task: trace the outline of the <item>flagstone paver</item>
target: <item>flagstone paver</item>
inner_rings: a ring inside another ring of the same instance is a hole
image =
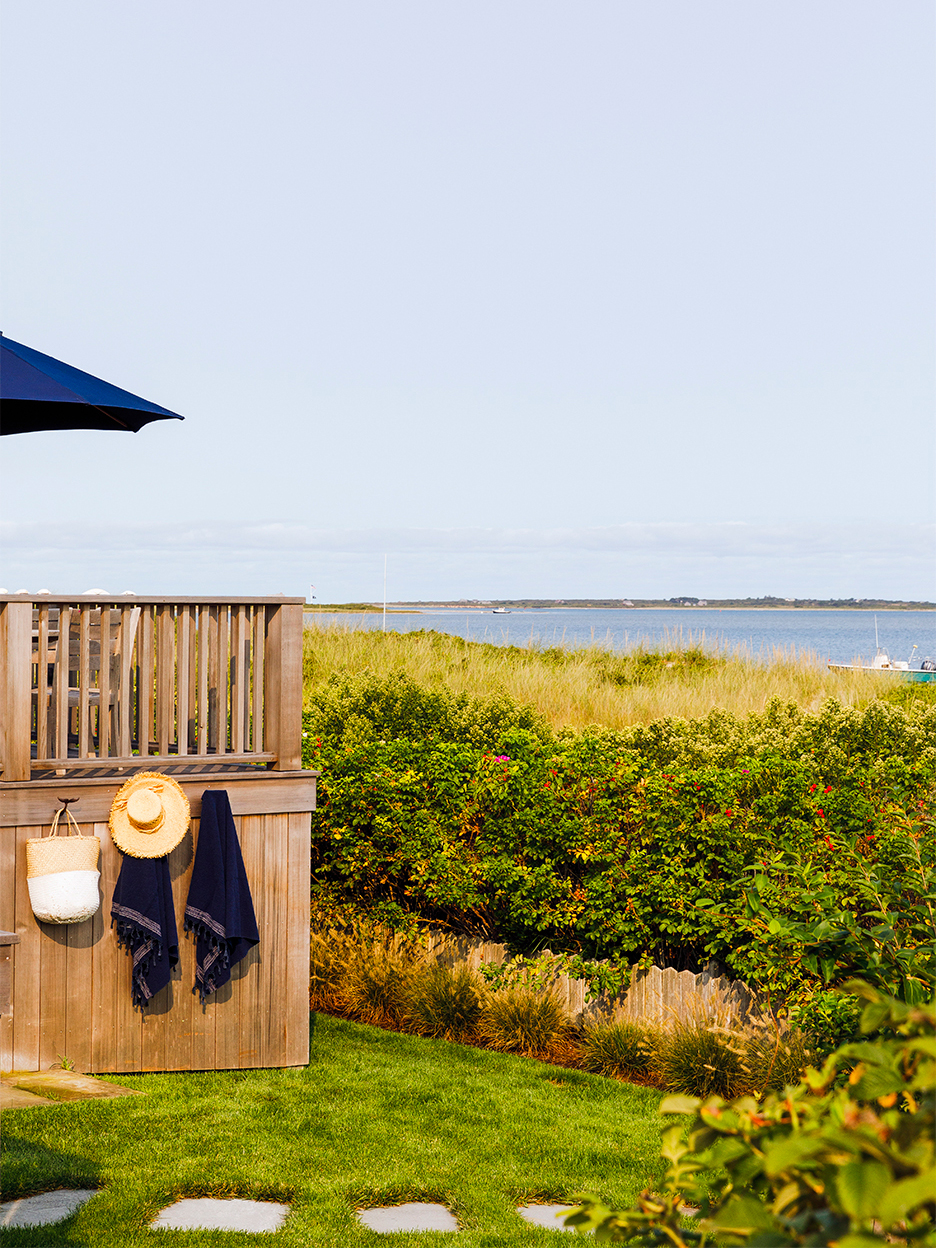
[[[72,1071],[57,1070],[34,1072],[13,1072],[3,1075],[2,1081],[5,1086],[10,1086],[58,1101],[63,1101],[145,1095],[142,1091],[125,1087]]]
[[[410,1231],[459,1231],[457,1219],[445,1206],[437,1203],[411,1202],[395,1206],[370,1208],[358,1211],[358,1218],[367,1228],[380,1233],[388,1233]]]
[[[0,1204],[0,1227],[27,1227],[44,1225],[59,1222],[72,1214],[82,1205],[97,1193],[94,1189],[75,1190],[62,1189]]]
[[[190,1198],[181,1200],[162,1210],[150,1224],[152,1228],[188,1230],[204,1229],[264,1233],[276,1231],[284,1224],[290,1206],[273,1202],[238,1199]]]
[[[0,1113],[13,1109],[48,1106],[55,1104],[56,1102],[48,1098],[40,1096],[11,1084],[0,1082]]]
[[[569,1213],[576,1206],[565,1204],[531,1204],[517,1208],[517,1212],[523,1219],[532,1224],[554,1230],[562,1230],[574,1233],[574,1227],[565,1227],[556,1215]]]

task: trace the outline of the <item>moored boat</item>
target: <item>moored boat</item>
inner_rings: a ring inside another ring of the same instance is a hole
[[[829,670],[873,672],[900,677],[912,683],[927,683],[936,682],[936,661],[928,656],[922,660],[919,667],[912,666],[914,652],[919,648],[914,644],[908,661],[892,661],[887,651],[881,647],[879,643],[877,619],[875,615],[875,630],[876,654],[869,664],[858,662],[848,664],[828,662]]]
[[[856,663],[847,664],[828,662],[829,670],[870,672],[899,677],[912,683],[927,683],[936,682],[936,661],[928,657],[916,668],[910,666],[909,662],[891,661],[886,651],[879,649],[870,664]]]

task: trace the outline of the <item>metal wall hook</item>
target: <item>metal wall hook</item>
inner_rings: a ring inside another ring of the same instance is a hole
[[[64,805],[66,813],[70,803],[80,802],[80,797],[66,797],[57,799]]]

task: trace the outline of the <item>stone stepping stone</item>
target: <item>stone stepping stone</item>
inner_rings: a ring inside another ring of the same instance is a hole
[[[14,1072],[3,1077],[3,1083],[41,1097],[50,1098],[48,1102],[120,1097],[145,1095],[142,1091],[125,1087],[72,1071],[59,1070],[36,1072]]]
[[[258,1233],[276,1232],[284,1224],[290,1206],[273,1202],[236,1199],[199,1198],[195,1199],[183,1199],[162,1210],[150,1224],[155,1229],[192,1230],[201,1229]]]
[[[559,1214],[567,1214],[577,1206],[566,1204],[530,1204],[517,1208],[517,1213],[526,1221],[534,1225],[553,1230],[575,1233],[575,1228],[564,1226],[557,1216]]]
[[[370,1208],[358,1211],[357,1216],[363,1225],[378,1233],[421,1231],[459,1231],[459,1225],[453,1214],[443,1204],[433,1203],[412,1202],[394,1206]]]
[[[68,1217],[96,1194],[96,1190],[75,1190],[62,1189],[7,1202],[0,1205],[0,1227],[28,1227],[45,1225],[58,1222]]]
[[[13,1109],[48,1106],[57,1103],[50,1099],[6,1083],[0,1083],[0,1113]]]

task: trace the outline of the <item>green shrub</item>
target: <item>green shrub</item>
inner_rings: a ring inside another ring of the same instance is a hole
[[[460,1041],[470,1036],[476,1028],[481,1012],[481,988],[477,979],[465,965],[452,967],[437,963],[423,968],[412,977],[406,1003],[407,1021],[419,1034]]]
[[[574,1030],[561,1004],[552,993],[521,989],[486,994],[478,1026],[478,1034],[482,1041],[493,1049],[546,1060],[569,1061],[577,1051],[574,1041]]]
[[[638,1248],[682,1248],[714,1242],[733,1248],[800,1248],[833,1244],[846,1248],[875,1248],[890,1243],[929,1246],[936,1242],[936,1173],[934,1169],[934,1130],[936,1119],[936,1003],[908,1005],[863,984],[854,982],[847,986],[867,1002],[860,1022],[863,1035],[883,1037],[844,1045],[796,1085],[758,1101],[746,1096],[727,1103],[720,1097],[671,1096],[662,1102],[659,1112],[689,1117],[688,1133],[683,1123],[664,1127],[662,1155],[669,1165],[663,1192],[643,1191],[631,1209],[614,1211],[590,1195],[566,1222],[582,1230],[595,1229],[598,1241],[630,1244]],[[687,1224],[685,1205],[697,1206],[699,1216]]]
[[[830,1052],[856,1036],[861,1014],[860,1004],[853,997],[834,991],[821,989],[804,996],[790,1011],[790,1023],[807,1037],[808,1042],[814,1049],[824,1052]]]
[[[522,708],[503,700],[474,701],[421,687],[408,679],[367,677],[331,684],[305,719],[305,762],[321,770],[320,806],[313,818],[313,888],[399,924],[413,917],[460,932],[499,938],[520,954],[542,949],[626,968],[643,960],[694,971],[714,957],[733,975],[794,1010],[855,973],[906,999],[925,999],[936,982],[936,837],[928,812],[936,782],[936,709],[920,703],[906,709],[877,702],[860,712],[830,702],[813,716],[779,701],[745,720],[718,711],[699,721],[666,720],[620,732],[552,732]],[[830,1016],[824,1043],[843,1034]],[[818,1016],[808,1023],[817,1042],[824,1037]]]
[[[304,730],[337,746],[362,740],[399,739],[467,744],[480,749],[494,749],[508,734],[519,730],[547,743],[553,736],[541,715],[503,695],[474,699],[465,694],[455,694],[443,687],[429,688],[400,672],[387,675],[332,676],[324,688],[318,691],[313,708],[304,717]]]
[[[645,1028],[632,1022],[613,1021],[586,1026],[581,1042],[583,1054],[582,1063],[585,1069],[611,1077],[627,1080],[636,1078],[645,1080],[650,1074],[656,1037]]]

